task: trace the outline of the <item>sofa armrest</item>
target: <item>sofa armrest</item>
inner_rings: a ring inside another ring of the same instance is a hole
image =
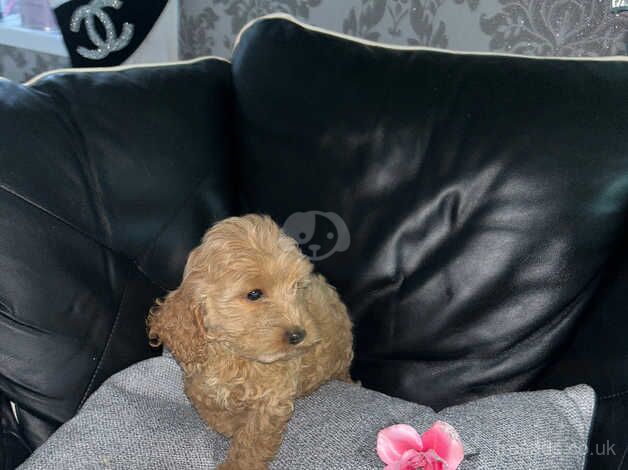
[[[28,457],[32,450],[22,437],[19,429],[19,425],[11,407],[10,402],[4,394],[0,393],[0,470],[12,470],[15,468]]]

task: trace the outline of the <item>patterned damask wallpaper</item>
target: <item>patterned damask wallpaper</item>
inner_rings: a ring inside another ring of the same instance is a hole
[[[236,34],[248,21],[271,12],[284,12],[317,26],[380,42],[408,45],[425,45],[465,51],[490,51],[551,56],[595,56],[628,54],[628,13],[614,14],[610,12],[610,0],[180,0],[180,58],[191,58],[201,55],[216,55],[229,57]],[[19,81],[23,81],[42,71],[67,66],[67,59],[0,45],[0,75]]]
[[[68,61],[66,58],[3,45],[0,44],[0,77],[5,77],[18,82],[22,82],[34,76],[43,71],[66,67],[68,66]]]
[[[271,12],[285,12],[314,25],[368,39],[387,43],[409,45],[424,45],[466,51],[491,51],[550,56],[594,56],[628,54],[628,13],[614,14],[610,11],[610,0],[181,0],[181,35],[180,50],[183,58],[212,54],[228,57],[235,37],[240,28],[250,20]]]

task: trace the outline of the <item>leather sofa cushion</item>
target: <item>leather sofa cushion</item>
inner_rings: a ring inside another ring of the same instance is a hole
[[[596,470],[619,470],[625,466],[628,449],[628,400],[628,342],[625,337],[628,330],[628,317],[625,312],[628,301],[628,239],[624,236],[614,248],[612,255],[601,276],[600,285],[570,338],[558,353],[556,358],[532,383],[534,389],[561,388],[576,383],[587,383],[597,391],[597,402],[594,423],[590,438],[588,468]]]
[[[493,393],[526,388],[571,335],[583,310],[598,287],[601,274],[623,229],[628,201],[628,61],[537,59],[523,57],[452,53],[426,49],[395,49],[355,41],[274,16],[253,22],[242,34],[233,56],[233,72],[239,134],[239,184],[246,210],[267,212],[307,241],[302,247],[307,254],[322,250],[337,231],[312,229],[315,224],[340,225],[324,214],[335,213],[345,223],[350,244],[315,262],[318,269],[336,285],[351,310],[355,324],[356,356],[353,373],[365,386],[437,408]],[[295,216],[303,228],[295,230]]]
[[[232,96],[230,66],[225,61],[207,59],[168,67],[140,67],[110,72],[58,73],[38,79],[29,86],[0,81],[0,245],[0,391],[17,404],[23,418],[23,433],[32,447],[39,445],[57,425],[72,417],[83,401],[111,374],[154,353],[147,344],[144,317],[156,297],[177,286],[189,250],[198,243],[207,225],[233,212],[234,197],[230,153]]]

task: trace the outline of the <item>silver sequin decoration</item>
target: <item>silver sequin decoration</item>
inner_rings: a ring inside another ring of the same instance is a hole
[[[76,9],[72,15],[70,22],[70,30],[75,33],[79,31],[83,21],[85,21],[86,32],[90,40],[97,47],[92,50],[82,46],[77,47],[77,53],[86,58],[92,60],[100,60],[106,57],[112,52],[118,51],[127,46],[133,37],[134,29],[134,25],[127,22],[123,23],[121,34],[118,36],[113,23],[109,16],[102,8],[109,7],[119,9],[122,5],[122,0],[93,0],[88,4]],[[105,38],[103,39],[96,29],[94,23],[95,19],[99,20],[105,30]]]

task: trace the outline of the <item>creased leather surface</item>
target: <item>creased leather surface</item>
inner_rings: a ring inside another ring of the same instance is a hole
[[[431,51],[399,51],[360,44],[309,30],[283,19],[263,19],[245,31],[232,59],[239,130],[239,178],[247,210],[268,212],[281,223],[296,211],[331,211],[341,215],[351,234],[350,248],[315,263],[339,290],[354,316],[357,352],[353,375],[366,386],[438,408],[482,395],[525,388],[567,339],[598,284],[614,243],[622,234],[628,196],[628,73],[627,62],[570,61],[450,54]]]
[[[154,298],[177,286],[189,250],[197,244],[208,225],[232,213],[235,199],[230,158],[232,93],[229,63],[210,59],[171,67],[131,69],[117,72],[71,73],[50,76],[29,87],[1,81],[0,86],[0,356],[0,391],[23,408],[23,434],[33,447],[41,443],[57,425],[70,418],[88,395],[111,374],[154,353],[147,344],[144,319]]]
[[[628,447],[628,356],[628,342],[626,338],[628,330],[628,317],[625,312],[628,301],[628,240],[624,236],[614,248],[610,261],[605,267],[598,289],[576,327],[574,333],[560,350],[555,360],[532,383],[534,389],[556,388],[575,383],[589,383],[597,392],[597,403],[590,443],[589,468],[597,470],[622,470],[627,463]]]

